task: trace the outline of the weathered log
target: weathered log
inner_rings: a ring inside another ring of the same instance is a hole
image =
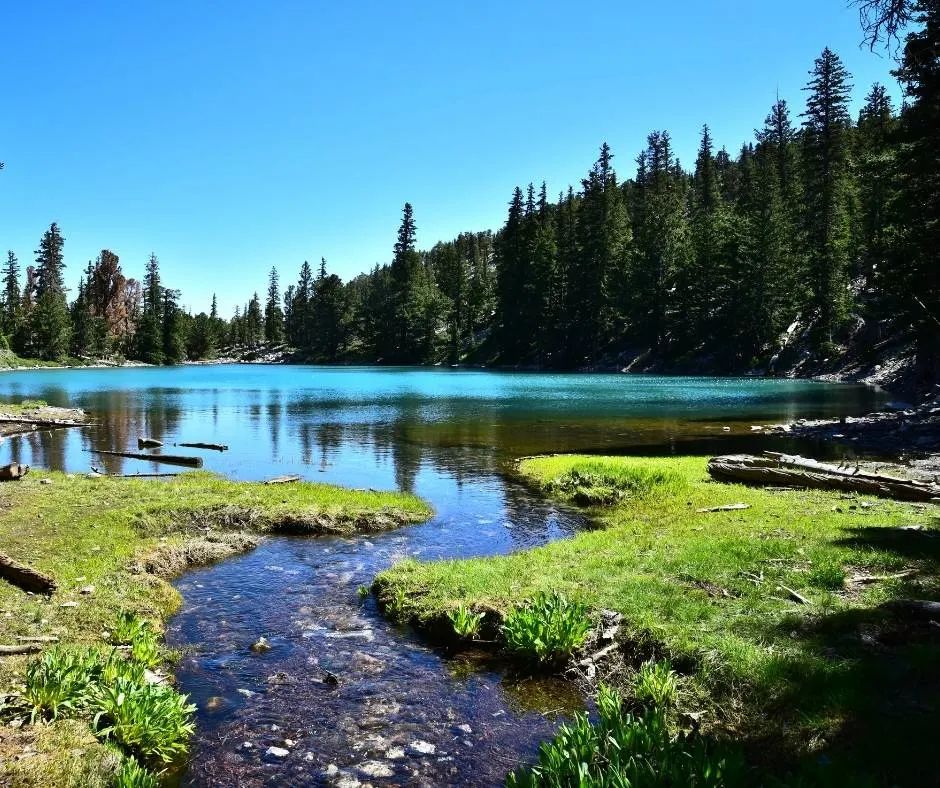
[[[42,650],[40,644],[24,644],[22,645],[0,645],[0,656],[16,655],[37,653]]]
[[[138,444],[138,448],[159,448],[163,446],[163,442],[155,439],[149,438],[138,438],[137,442]]]
[[[123,452],[104,450],[91,450],[92,453],[101,455],[114,456],[148,461],[158,463],[178,465],[199,468],[203,466],[203,461],[201,457],[196,457],[180,455],[154,454],[148,454],[129,452]]]
[[[844,491],[909,501],[930,501],[940,496],[940,485],[890,476],[846,469],[797,456],[769,454],[765,456],[743,455],[729,455],[712,458],[708,464],[708,472],[715,480],[760,485],[770,485]]]
[[[26,591],[43,594],[49,594],[55,591],[56,583],[54,579],[16,561],[4,553],[0,553],[0,578]]]
[[[54,635],[50,635],[46,636],[18,636],[16,639],[21,643],[55,643],[59,642],[59,637]]]
[[[710,513],[745,510],[750,508],[750,504],[740,503],[730,504],[706,508],[701,508],[697,510],[697,513]]]
[[[175,446],[216,451],[222,452],[227,451],[229,447],[227,445],[219,444],[194,442],[196,443],[174,443]]]
[[[0,467],[0,481],[19,480],[29,472],[29,466],[27,465],[15,463],[13,463]]]
[[[282,476],[273,478],[263,482],[268,485],[274,485],[279,484],[292,483],[297,482],[301,480],[301,476],[292,475],[287,476]]]

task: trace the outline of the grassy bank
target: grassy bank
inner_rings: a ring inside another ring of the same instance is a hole
[[[177,609],[181,599],[166,579],[192,565],[210,562],[252,547],[263,533],[346,533],[383,529],[428,518],[430,511],[422,501],[411,495],[349,490],[322,484],[267,485],[233,482],[205,473],[188,473],[167,481],[85,477],[35,471],[23,481],[0,485],[0,548],[11,557],[55,578],[59,588],[49,597],[30,595],[0,580],[0,616],[3,644],[16,644],[20,638],[58,637],[60,644],[102,646],[121,611],[134,611],[160,632],[164,620]],[[67,719],[53,723],[0,728],[0,784],[60,786],[106,785],[113,778],[117,760],[113,751],[97,743],[87,723]],[[4,690],[21,688],[29,656],[0,657],[0,712]]]
[[[407,560],[379,577],[375,589],[396,616],[439,628],[450,610],[469,609],[502,618],[518,604],[557,590],[596,611],[607,609],[622,613],[621,651],[636,662],[650,656],[668,657],[686,676],[686,701],[690,711],[705,711],[704,725],[742,743],[775,773],[797,772],[828,781],[925,784],[940,766],[931,738],[940,718],[940,639],[936,625],[897,614],[889,603],[902,599],[940,599],[938,509],[815,491],[776,491],[713,483],[707,478],[704,458],[631,459],[557,456],[524,460],[519,470],[533,484],[559,499],[585,506],[599,528],[544,547],[498,558],[426,563]],[[713,512],[698,511],[727,504],[747,504],[747,509]]]

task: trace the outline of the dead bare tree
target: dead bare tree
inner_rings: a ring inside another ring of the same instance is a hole
[[[900,43],[900,32],[914,19],[916,0],[852,0],[852,4],[858,8],[860,20],[865,36],[864,42],[873,50],[880,44],[890,47]]]

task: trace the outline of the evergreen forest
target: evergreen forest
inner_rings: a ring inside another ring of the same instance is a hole
[[[303,262],[286,287],[277,269],[258,274],[261,288],[230,316],[220,316],[213,296],[211,311],[193,314],[181,306],[181,293],[161,278],[159,259],[151,254],[139,279],[126,276],[118,256],[107,248],[81,270],[76,287],[67,287],[64,229],[52,222],[27,266],[10,250],[3,269],[0,326],[7,349],[21,356],[46,359],[118,357],[160,365],[284,347],[295,360],[319,363],[474,364],[564,369],[647,367],[714,373],[777,372],[797,338],[818,359],[836,356],[851,346],[871,352],[889,339],[907,342],[923,385],[940,377],[940,5],[936,0],[903,5],[909,32],[898,44],[896,75],[903,89],[903,103],[896,107],[884,85],[857,86],[836,53],[826,48],[810,66],[803,96],[770,102],[752,137],[733,150],[718,146],[704,124],[695,162],[679,162],[668,130],[652,130],[635,159],[619,158],[605,142],[580,183],[555,193],[539,180],[514,188],[503,227],[496,230],[470,231],[420,250],[415,242],[419,214],[406,202],[390,260],[344,283],[326,264]],[[865,97],[857,114],[850,112],[852,96]]]

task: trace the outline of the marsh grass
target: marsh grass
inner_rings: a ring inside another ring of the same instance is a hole
[[[677,674],[672,670],[671,664],[667,661],[648,660],[643,662],[632,679],[632,696],[635,702],[644,707],[665,710],[673,709],[677,706],[679,691],[679,682]]]
[[[580,600],[592,610],[609,609],[623,614],[621,638],[637,665],[652,655],[668,658],[685,677],[688,692],[709,707],[705,725],[733,729],[771,769],[799,769],[806,763],[848,764],[852,781],[867,773],[880,773],[888,783],[918,785],[940,770],[940,757],[926,732],[936,727],[935,708],[940,707],[940,673],[923,666],[940,663],[940,645],[932,628],[895,619],[880,604],[898,598],[940,599],[940,540],[935,522],[939,509],[871,498],[872,507],[851,508],[835,493],[807,490],[782,491],[716,483],[707,478],[705,457],[619,458],[553,456],[523,461],[519,470],[531,483],[567,501],[573,500],[562,481],[574,470],[607,468],[605,479],[634,474],[638,465],[647,465],[664,482],[645,495],[624,495],[614,504],[589,509],[595,528],[544,546],[497,557],[455,561],[402,561],[378,577],[375,587],[385,597],[401,598],[412,623],[431,623],[460,604],[507,615],[520,604],[555,591]],[[843,582],[849,566],[853,574],[883,576],[915,569],[912,577],[857,585],[848,594]],[[734,503],[748,503],[747,510],[701,513],[697,510]],[[786,589],[796,591],[807,603],[802,605]]]

